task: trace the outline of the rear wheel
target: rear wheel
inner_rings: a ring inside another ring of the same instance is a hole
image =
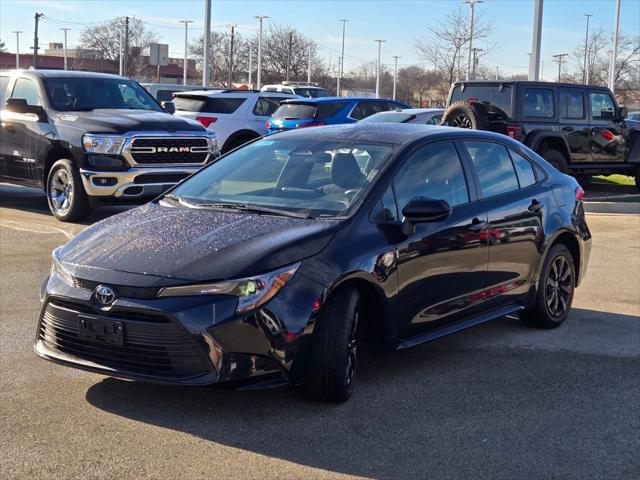
[[[564,244],[557,244],[551,247],[544,262],[537,289],[535,306],[521,313],[521,318],[526,325],[541,328],[556,328],[566,319],[570,311],[575,288],[576,274],[572,254]]]
[[[317,399],[334,402],[344,402],[352,395],[357,365],[360,315],[359,296],[356,290],[345,286],[332,294],[324,306],[316,327],[314,334],[313,355],[307,388],[310,395]]]
[[[490,130],[491,125],[488,112],[485,106],[480,103],[464,101],[459,101],[451,104],[443,116],[443,121],[449,126],[460,128],[465,128],[477,130]]]
[[[251,141],[257,137],[246,135],[247,136],[242,136],[234,138],[226,142],[222,149],[221,153],[226,153],[242,145]]]
[[[568,169],[566,160],[564,156],[560,151],[553,149],[549,149],[541,156],[546,160],[562,173],[566,173]]]
[[[85,219],[90,214],[90,209],[88,199],[79,174],[70,161],[66,159],[60,159],[53,164],[47,177],[46,190],[47,199],[50,210],[57,219],[63,221],[76,221]]]

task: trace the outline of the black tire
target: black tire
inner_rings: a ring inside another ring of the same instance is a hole
[[[464,101],[458,101],[450,105],[443,116],[443,121],[449,126],[460,128],[468,128],[476,130],[491,130],[491,125],[488,112],[485,106],[481,103]]]
[[[228,140],[224,145],[221,151],[221,154],[224,154],[246,143],[251,141],[258,137],[248,136],[250,135],[245,135]]]
[[[639,164],[636,168],[635,175],[635,185],[637,190],[640,191],[640,166]]]
[[[555,244],[549,251],[545,259],[539,280],[535,300],[535,306],[522,312],[520,316],[523,322],[528,326],[547,329],[556,328],[564,322],[570,311],[575,289],[576,274],[572,254],[564,244]],[[553,300],[554,294],[556,301]]]
[[[358,292],[352,288],[345,287],[339,289],[331,295],[323,307],[314,333],[312,359],[307,386],[308,393],[314,398],[325,401],[336,402],[344,402],[352,395],[357,363],[357,353],[360,313]]]
[[[566,157],[559,151],[554,149],[549,149],[541,156],[546,160],[562,173],[566,173],[568,169]]]
[[[60,159],[53,164],[48,174],[45,189],[47,200],[51,213],[60,221],[67,222],[84,220],[90,214],[90,208],[88,199],[81,179],[79,173],[70,160],[64,159]]]
[[[576,180],[578,181],[580,185],[583,189],[588,187],[591,185],[593,177],[594,176],[586,174],[576,175]]]

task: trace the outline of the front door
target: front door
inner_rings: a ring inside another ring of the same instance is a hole
[[[404,338],[411,338],[471,315],[482,300],[486,279],[488,260],[488,244],[481,239],[487,224],[487,214],[482,204],[475,200],[475,191],[469,188],[461,158],[454,144],[450,142],[440,142],[420,147],[409,155],[392,182],[400,212],[416,196],[446,200],[452,208],[452,214],[444,221],[415,224],[415,231],[398,244],[398,280],[404,323],[401,329]]]

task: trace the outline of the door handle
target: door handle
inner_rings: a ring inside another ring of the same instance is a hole
[[[536,199],[533,199],[529,207],[528,206],[528,210],[534,213],[538,213],[543,209],[544,205],[544,204],[540,202]]]
[[[474,232],[479,232],[484,229],[488,228],[489,224],[488,222],[484,222],[477,218],[474,218],[471,223],[471,224],[468,228],[469,231]]]
[[[574,128],[570,126],[566,126],[561,129],[561,130],[565,132],[569,133],[574,131]]]

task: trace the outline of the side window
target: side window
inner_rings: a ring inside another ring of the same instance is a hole
[[[392,187],[388,187],[375,208],[371,216],[371,219],[376,222],[394,222],[398,220],[398,212]]]
[[[524,116],[538,118],[552,118],[555,116],[553,96],[553,90],[540,88],[525,88],[523,102]]]
[[[567,119],[584,119],[584,96],[582,92],[574,90],[560,90],[560,113],[562,118]]]
[[[403,165],[397,174],[393,182],[397,198],[398,207],[401,211],[412,198],[419,196],[446,200],[452,207],[469,202],[469,195],[461,161],[453,144],[449,143],[442,143],[434,145],[427,145],[416,150]]]
[[[484,197],[489,197],[512,191],[519,190],[519,185],[514,168],[506,148],[501,145],[489,142],[464,141],[464,144],[471,158],[478,176],[482,192]]]
[[[343,109],[347,104],[346,102],[324,102],[318,104],[316,116],[319,118],[326,118],[331,117],[335,115]]]
[[[19,78],[15,83],[11,97],[12,98],[22,98],[26,100],[29,105],[42,105],[41,99],[36,85],[31,79],[23,78]]]
[[[590,93],[591,115],[593,119],[601,120],[612,119],[615,114],[615,108],[612,98],[606,93],[597,93]]]
[[[438,125],[441,123],[442,119],[442,115],[438,115],[440,114],[433,116],[426,121],[426,124],[431,125]]]
[[[257,101],[253,109],[253,114],[257,116],[270,116],[277,110],[279,106],[279,102],[269,98],[261,97]]]
[[[364,113],[361,108],[361,104],[357,103],[353,109],[350,115],[351,118],[358,120],[364,118]]]
[[[156,98],[159,102],[166,101],[171,101],[173,97],[173,93],[175,93],[171,90],[165,90],[158,90],[156,94]]]
[[[517,175],[520,187],[520,188],[524,188],[528,186],[532,185],[536,183],[536,177],[534,173],[533,166],[530,161],[521,155],[512,150],[509,150]]]

